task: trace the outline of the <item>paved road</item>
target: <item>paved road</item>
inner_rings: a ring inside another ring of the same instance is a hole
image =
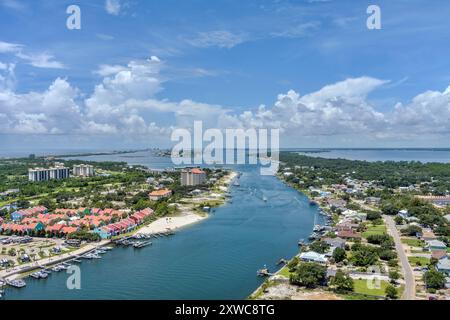
[[[61,254],[61,255],[43,259],[35,262],[30,262],[14,268],[2,271],[0,271],[0,279],[4,279],[8,278],[11,279],[15,278],[22,272],[31,268],[35,269],[49,265],[58,264],[56,263],[62,262],[69,259],[75,258],[75,256],[84,254],[85,253],[98,248],[106,245],[110,243],[110,240],[104,240],[97,243],[87,245],[81,248],[70,253]]]
[[[402,298],[404,300],[414,300],[416,291],[415,280],[413,272],[406,255],[398,232],[396,228],[394,220],[389,216],[384,216],[389,232],[392,236],[394,238],[396,250],[402,266],[405,283],[405,289]]]

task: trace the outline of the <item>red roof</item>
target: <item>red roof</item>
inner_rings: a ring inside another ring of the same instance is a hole
[[[191,173],[196,174],[205,174],[205,172],[197,168],[195,168],[191,170]]]
[[[337,235],[338,237],[345,238],[361,238],[361,235],[352,231],[347,231],[343,230],[345,231],[339,231]]]
[[[62,228],[61,232],[65,234],[70,234],[75,233],[78,229],[74,227],[66,227]]]

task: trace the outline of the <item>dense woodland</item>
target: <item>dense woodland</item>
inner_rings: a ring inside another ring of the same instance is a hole
[[[310,167],[315,167],[314,171],[308,169],[307,176],[311,181],[319,177],[323,178],[325,184],[342,183],[344,178],[349,175],[354,179],[370,181],[377,181],[382,185],[388,188],[406,187],[418,183],[431,183],[427,186],[424,186],[425,192],[429,191],[435,194],[445,194],[450,188],[450,164],[440,163],[423,163],[415,161],[408,162],[404,161],[400,162],[389,161],[383,162],[373,162],[339,159],[329,159],[306,156],[293,152],[282,152],[280,155],[280,160],[285,163],[287,167],[301,166]]]

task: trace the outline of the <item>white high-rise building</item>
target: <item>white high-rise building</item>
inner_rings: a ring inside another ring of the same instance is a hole
[[[95,175],[94,167],[92,165],[88,165],[82,164],[80,165],[74,165],[73,170],[73,175],[76,176],[86,177],[90,177]]]
[[[35,182],[52,180],[53,179],[58,180],[65,179],[70,177],[70,169],[62,166],[57,166],[59,167],[47,168],[39,168],[29,169],[28,172],[29,181]]]

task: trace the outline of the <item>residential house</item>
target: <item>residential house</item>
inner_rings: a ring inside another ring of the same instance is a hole
[[[343,239],[339,238],[324,238],[321,240],[330,246],[330,247],[339,248],[344,248],[346,243],[347,242]]]
[[[356,232],[352,230],[351,231],[347,231],[343,230],[345,231],[339,231],[337,232],[337,236],[341,238],[346,239],[352,240],[361,239],[361,234]]]
[[[404,219],[407,220],[409,218],[409,214],[408,210],[404,209],[405,210],[401,210],[398,212],[398,216],[399,216]]]
[[[446,222],[450,223],[450,214],[445,215],[444,218],[448,221]]]
[[[443,259],[439,260],[436,266],[436,269],[440,272],[442,272],[448,275],[450,275],[450,261],[447,257],[446,259]]]
[[[346,208],[347,202],[345,200],[339,199],[327,199],[327,203],[330,208],[334,208],[343,210],[344,209]]]
[[[377,197],[368,197],[365,199],[365,203],[371,205],[379,205],[381,202],[381,198]]]
[[[436,235],[431,230],[427,229],[423,229],[422,232],[422,237],[421,235],[422,240],[427,241],[429,241],[437,239]]]
[[[315,262],[324,264],[327,263],[327,259],[325,255],[324,254],[320,254],[313,251],[308,251],[310,252],[305,252],[300,254],[299,259],[300,257],[300,260],[308,262]]]
[[[435,259],[439,260],[447,258],[447,251],[445,250],[434,250],[436,251],[432,251],[431,256],[434,260]]]
[[[149,196],[150,200],[157,201],[166,198],[170,197],[172,195],[172,191],[169,189],[162,189],[154,191],[150,193],[149,192]]]
[[[427,246],[426,246],[430,251],[441,250],[447,250],[446,244],[444,242],[437,240],[431,240],[427,241]]]

